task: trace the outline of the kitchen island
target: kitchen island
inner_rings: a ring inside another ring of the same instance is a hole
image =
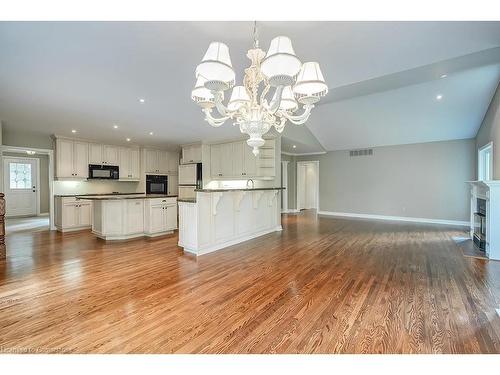
[[[205,254],[276,231],[281,231],[280,196],[281,187],[274,188],[226,189],[196,189],[196,200],[179,200],[179,240],[178,245],[184,248],[184,251],[198,255]]]
[[[80,200],[92,201],[92,210],[91,214],[92,222],[92,233],[98,237],[105,240],[124,240],[143,236],[152,237],[172,233],[177,227],[177,196],[153,194],[148,195],[144,194],[131,194],[129,195],[93,195],[77,196],[76,199]]]

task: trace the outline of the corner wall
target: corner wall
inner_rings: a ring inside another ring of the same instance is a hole
[[[481,125],[476,136],[476,147],[475,160],[477,160],[477,150],[490,142],[493,142],[493,179],[498,180],[500,179],[500,84],[499,84]],[[475,178],[477,180],[477,173]]]

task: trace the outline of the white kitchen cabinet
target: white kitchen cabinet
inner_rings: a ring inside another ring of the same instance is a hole
[[[94,165],[102,164],[103,160],[103,149],[102,144],[90,143],[89,146],[89,164],[96,164]]]
[[[178,174],[179,162],[179,154],[176,152],[169,152],[168,155],[168,173],[171,174]]]
[[[236,142],[232,143],[233,147],[232,146],[233,158],[233,164],[232,175],[235,177],[244,177],[246,174],[244,166],[244,142]]]
[[[163,174],[167,174],[171,171],[169,170],[170,164],[169,158],[171,154],[167,151],[157,151],[158,153],[158,167],[159,173]]]
[[[139,149],[135,148],[119,147],[119,174],[120,180],[140,180],[140,156]]]
[[[177,195],[178,193],[178,175],[170,174],[168,176],[168,195]]]
[[[223,144],[217,144],[211,146],[211,171],[212,177],[217,178],[228,178],[233,177],[233,157],[232,153],[233,147],[232,143],[227,143]]]
[[[56,141],[56,178],[73,178],[86,179],[88,176],[88,143],[80,141],[76,141],[68,139],[62,139],[58,138]]]
[[[144,149],[143,154],[144,154],[145,172],[148,173],[159,173],[158,162],[158,154],[157,150],[148,149]]]
[[[86,229],[91,228],[91,218],[92,202],[84,200],[77,200],[73,197],[55,197],[55,225],[57,229],[62,232]]]
[[[127,209],[126,222],[126,233],[131,234],[143,233],[144,229],[144,201],[137,199],[126,200]]]
[[[89,164],[98,164],[96,165],[102,164],[118,166],[119,164],[119,152],[120,148],[117,146],[106,145],[95,143],[91,143],[89,146]]]
[[[103,164],[112,165],[118,165],[119,157],[119,147],[115,146],[105,145],[103,145]]]
[[[202,160],[202,149],[201,144],[197,144],[193,145],[187,145],[183,147],[182,148],[182,164],[197,163],[201,162]]]
[[[177,229],[177,202],[176,198],[159,198],[157,199],[147,199],[145,203],[145,233],[152,236],[172,231]]]
[[[274,143],[269,143],[267,148],[263,152],[266,159],[263,163],[259,163],[260,156],[254,156],[251,148],[247,145],[245,141],[239,141],[227,143],[210,145],[210,158],[211,176],[215,179],[231,178],[236,179],[241,179],[265,177],[272,177],[276,174],[273,168],[268,168],[269,164],[274,167]]]

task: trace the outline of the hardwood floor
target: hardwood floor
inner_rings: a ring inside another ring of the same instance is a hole
[[[0,261],[0,352],[153,353],[500,353],[500,319],[494,310],[500,306],[500,263],[464,257],[451,237],[465,235],[459,229],[440,226],[339,219],[319,217],[307,212],[283,217],[284,230],[198,258],[186,255],[176,246],[177,236],[108,244],[85,232],[60,235],[54,232],[17,233],[7,237],[7,261]]]

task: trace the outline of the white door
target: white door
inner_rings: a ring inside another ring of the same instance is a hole
[[[103,146],[104,162],[105,164],[117,166],[119,162],[119,148],[114,146],[106,145]]]
[[[91,226],[92,221],[91,216],[92,201],[80,201],[76,204],[78,205],[77,212],[77,217],[78,215],[77,221],[78,221],[77,225],[82,226]]]
[[[318,162],[297,162],[297,209],[318,209],[319,167]]]
[[[56,169],[57,177],[67,177],[71,178],[75,177],[74,175],[73,160],[74,154],[73,141],[69,140],[61,139],[56,139],[56,161],[57,159]]]
[[[128,148],[121,147],[119,151],[119,178],[122,179],[127,179],[131,178],[131,156],[130,149]]]
[[[38,166],[37,159],[21,158],[4,158],[4,187],[6,206],[6,216],[10,217],[17,216],[33,216],[37,215],[37,194]]]
[[[177,207],[178,206],[175,205],[171,206],[167,206],[165,207],[166,215],[166,229],[169,230],[177,229]]]

